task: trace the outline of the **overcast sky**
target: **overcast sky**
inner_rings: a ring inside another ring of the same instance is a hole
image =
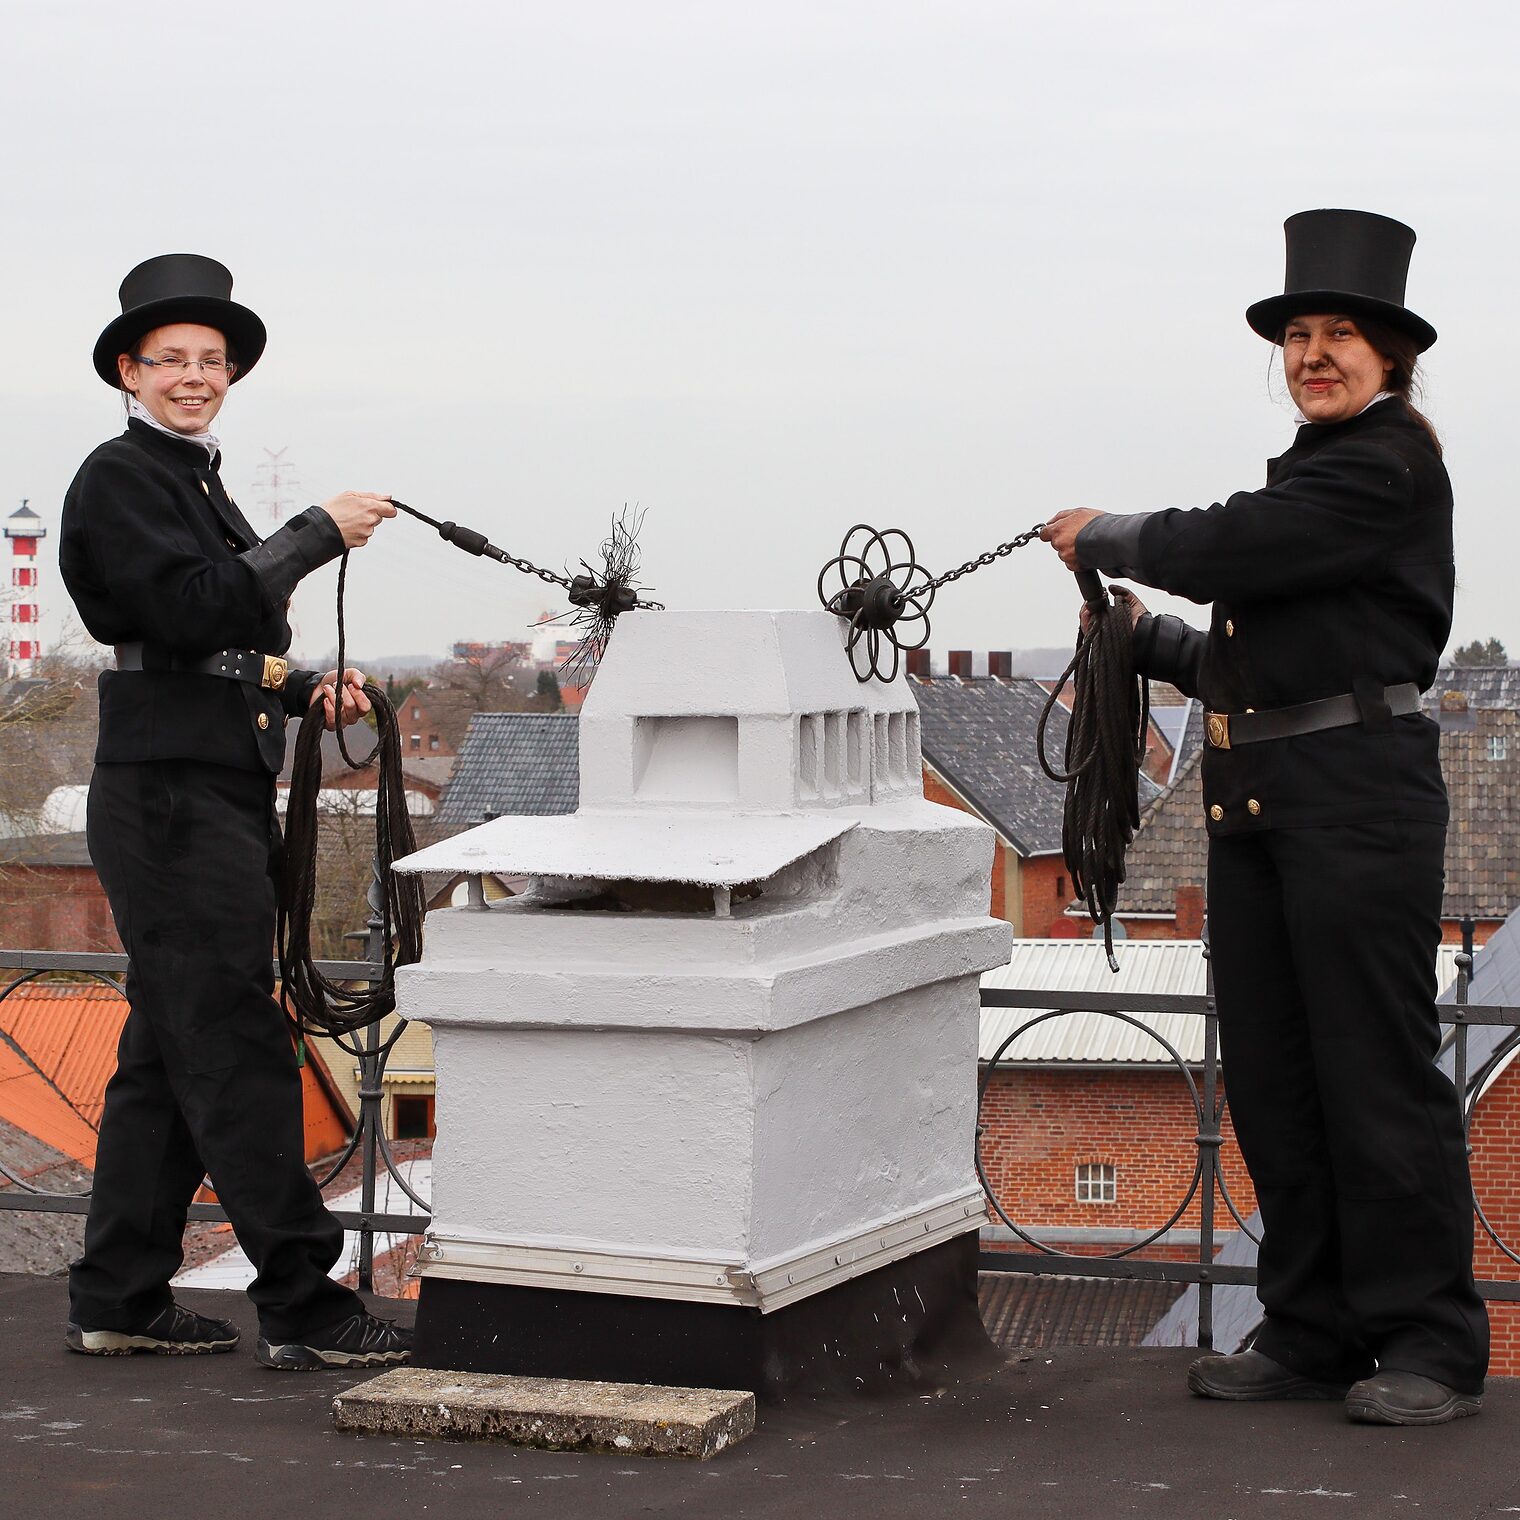
[[[854,521],[907,528],[936,572],[1069,505],[1131,510],[1200,505],[1253,485],[1294,432],[1281,380],[1242,309],[1281,288],[1285,216],[1321,204],[1380,210],[1417,228],[1408,301],[1442,333],[1427,359],[1427,408],[1442,431],[1458,499],[1457,641],[1497,635],[1518,653],[1514,350],[1520,329],[1518,10],[1498,3],[1048,4],[617,1],[289,4],[165,8],[79,0],[53,7],[4,3],[0,175],[5,211],[0,516],[27,497],[52,527],[78,461],[120,426],[119,401],[93,376],[89,354],[128,267],[160,251],[215,255],[271,332],[267,353],[218,418],[228,488],[266,531],[257,466],[276,448],[298,467],[297,508],[348,486],[388,491],[550,566],[591,555],[623,502],[643,508],[645,577],[672,607],[808,606],[819,568]],[[356,660],[521,635],[549,590],[399,520],[353,560],[347,626]],[[1078,604],[1070,576],[1038,544],[940,595],[934,649],[1066,644]],[[332,647],[332,573],[303,584],[295,607],[300,651]],[[68,609],[50,557],[43,590],[50,639]],[[1203,611],[1156,595],[1151,603],[1205,622]]]

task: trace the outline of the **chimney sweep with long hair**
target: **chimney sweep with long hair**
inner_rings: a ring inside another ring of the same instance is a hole
[[[1245,315],[1254,332],[1279,345],[1299,428],[1293,446],[1269,464],[1266,484],[1206,508],[1119,515],[1078,508],[1056,515],[1043,532],[1068,566],[1122,575],[1213,607],[1208,634],[1134,605],[1135,666],[1201,699],[1207,709],[1203,785],[1209,837],[1208,918],[1229,1105],[1263,1218],[1257,1288],[1266,1316],[1250,1350],[1198,1359],[1188,1373],[1194,1394],[1224,1400],[1343,1399],[1352,1420],[1399,1425],[1431,1425],[1478,1412],[1488,1363],[1488,1320],[1473,1280],[1471,1187],[1458,1099],[1437,1066],[1434,957],[1440,937],[1447,799],[1438,758],[1438,727],[1420,711],[1451,628],[1454,586],[1451,489],[1434,430],[1412,403],[1417,357],[1436,340],[1435,330],[1403,304],[1414,232],[1392,219],[1361,211],[1309,210],[1288,219],[1285,292],[1253,304]]]

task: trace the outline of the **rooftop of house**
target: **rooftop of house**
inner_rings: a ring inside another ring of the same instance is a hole
[[[574,813],[579,801],[579,721],[576,713],[475,713],[438,809],[437,826],[442,833],[474,826],[490,815],[554,815]]]
[[[1447,839],[1445,916],[1502,919],[1520,903],[1520,853],[1515,844],[1515,820],[1520,814],[1520,682],[1516,682],[1514,706],[1499,701],[1499,686],[1490,685],[1493,702],[1475,703],[1460,726],[1443,726],[1439,754],[1452,809]],[[1206,879],[1207,845],[1201,775],[1202,754],[1201,729],[1195,741],[1191,726],[1180,752],[1185,755],[1171,785],[1147,807],[1126,860],[1126,880],[1120,895],[1119,914],[1173,914],[1179,886],[1202,886]],[[1484,677],[1502,672],[1478,671]]]
[[[401,758],[403,775],[438,788],[449,780],[455,757],[451,754],[408,753],[404,748]],[[353,775],[353,769],[344,758],[335,731],[324,730],[321,736],[321,776],[326,783]],[[344,731],[344,743],[355,760],[363,760],[375,748],[375,734],[367,725],[360,725]],[[287,729],[285,755],[279,779],[282,784],[289,784],[302,720],[294,719]]]
[[[1520,666],[1456,667],[1447,666],[1440,669],[1430,690],[1425,693],[1424,704],[1427,710],[1438,708],[1444,695],[1451,692],[1463,692],[1471,706],[1520,709]]]
[[[1059,852],[1064,789],[1045,775],[1036,754],[1036,733],[1050,694],[1031,677],[938,677],[909,679],[920,711],[922,749],[926,763],[962,798],[987,820],[1022,857]],[[1058,765],[1066,742],[1069,714],[1059,703],[1052,708],[1047,730],[1048,753]],[[1142,803],[1158,790],[1141,776]]]
[[[92,867],[85,832],[62,833],[27,833],[0,840],[0,864],[24,867]]]
[[[0,1336],[8,1376],[0,1401],[0,1464],[14,1511],[69,1520],[99,1514],[103,1494],[119,1520],[178,1512],[189,1494],[212,1495],[220,1520],[264,1520],[294,1493],[310,1513],[548,1514],[567,1520],[612,1520],[636,1513],[893,1520],[952,1513],[975,1520],[1019,1514],[1086,1520],[1095,1515],[1165,1516],[1167,1520],[1262,1520],[1305,1511],[1305,1499],[1349,1515],[1494,1513],[1514,1502],[1514,1457],[1502,1435],[1520,1416],[1520,1381],[1493,1380],[1483,1415],[1430,1433],[1352,1426],[1336,1403],[1226,1404],[1190,1398],[1183,1377],[1195,1351],[1185,1348],[1040,1347],[1013,1351],[1001,1370],[979,1381],[885,1401],[762,1408],[755,1435],[706,1464],[539,1451],[498,1444],[339,1434],[330,1425],[331,1400],[370,1374],[333,1372],[296,1378],[258,1368],[246,1350],[213,1357],[89,1359],[62,1353],[65,1286],[56,1279],[0,1275]],[[185,1292],[189,1306],[237,1321],[246,1345],[256,1331],[249,1301],[240,1294]]]

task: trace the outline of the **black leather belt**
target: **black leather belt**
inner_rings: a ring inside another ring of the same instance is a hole
[[[1211,748],[1222,749],[1364,723],[1369,719],[1368,703],[1355,694],[1346,694],[1281,708],[1235,714],[1205,712],[1205,741]],[[1372,701],[1376,716],[1403,716],[1420,711],[1421,692],[1413,682],[1377,689]]]
[[[123,671],[164,670],[215,675],[275,691],[283,690],[289,671],[288,661],[281,657],[240,649],[225,649],[199,660],[186,660],[163,651],[156,651],[154,657],[145,659],[146,645],[141,641],[115,645],[116,668]]]

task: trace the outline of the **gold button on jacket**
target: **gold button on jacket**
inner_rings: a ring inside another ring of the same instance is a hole
[[[257,727],[261,730],[266,730],[269,726],[269,718],[268,714],[264,712],[259,712],[256,719]]]
[[[1209,809],[1209,815],[1212,820],[1217,822],[1223,819],[1224,815],[1224,808],[1218,804],[1214,804]]]
[[[1253,816],[1259,816],[1262,810],[1260,802],[1255,797],[1247,800],[1247,810]]]

